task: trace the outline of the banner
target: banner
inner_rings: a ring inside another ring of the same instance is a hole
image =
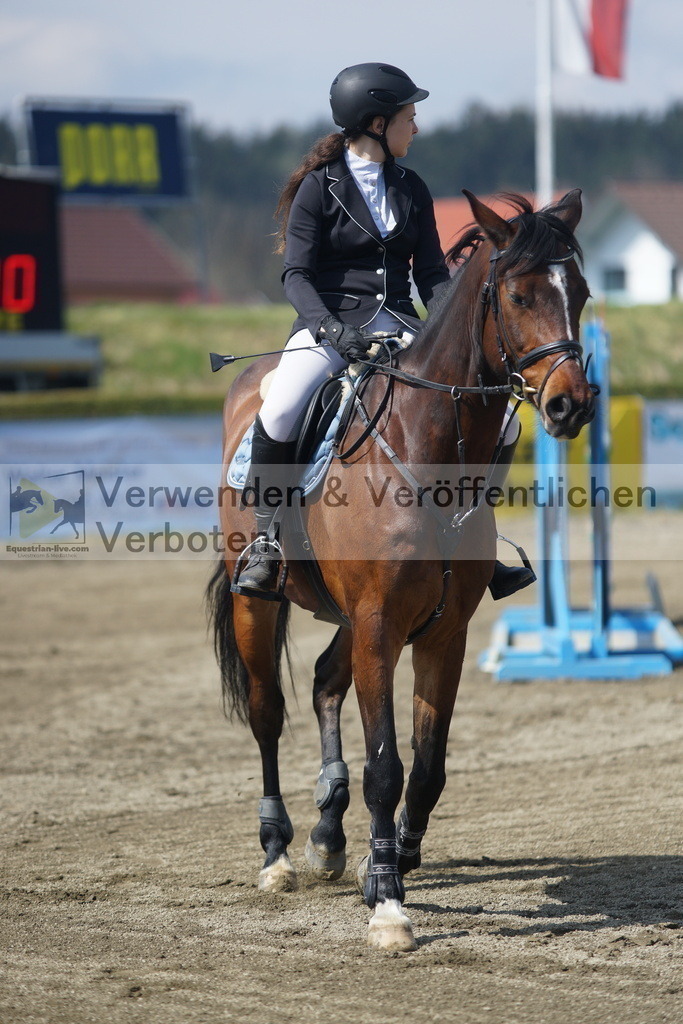
[[[628,0],[553,0],[553,55],[555,68],[574,74],[595,74],[605,77],[619,79],[623,77],[623,71]]]
[[[661,400],[646,403],[644,413],[644,482],[657,488],[660,498],[660,504],[680,508],[683,503],[683,402],[676,400]]]

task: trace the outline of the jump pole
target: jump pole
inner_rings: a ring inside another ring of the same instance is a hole
[[[613,609],[611,603],[610,501],[609,338],[601,323],[595,319],[583,329],[584,348],[593,356],[590,365],[591,381],[601,388],[596,415],[589,428],[590,473],[593,479],[588,491],[595,496],[591,504],[592,536],[592,594],[590,606],[572,609],[569,594],[569,547],[566,509],[555,500],[567,473],[562,443],[546,435],[539,423],[535,443],[538,493],[546,498],[537,511],[538,552],[537,606],[509,608],[494,625],[490,647],[480,656],[479,666],[502,682],[537,679],[632,679],[667,674],[683,660],[683,638],[664,613],[655,577],[647,577],[653,603],[649,606]]]

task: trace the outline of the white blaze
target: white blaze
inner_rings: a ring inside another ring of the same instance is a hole
[[[562,298],[565,316],[565,335],[568,340],[573,340],[569,311],[569,302],[566,281],[566,269],[564,265],[554,265],[549,274],[549,282],[560,291]]]

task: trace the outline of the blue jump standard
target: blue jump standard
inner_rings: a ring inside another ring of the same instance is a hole
[[[608,502],[601,498],[592,507],[593,547],[593,604],[587,609],[572,608],[569,603],[566,508],[546,506],[539,509],[538,528],[540,559],[538,570],[538,604],[534,607],[518,607],[507,610],[495,623],[490,647],[480,657],[479,666],[500,681],[571,678],[578,679],[632,679],[667,674],[683,661],[683,638],[663,612],[655,578],[648,579],[653,599],[653,607],[612,609],[610,602],[610,522]],[[599,485],[598,495],[609,494],[609,337],[596,320],[584,330],[584,346],[592,355],[592,380],[602,388],[596,415],[590,426],[591,474]],[[562,445],[539,430],[536,441],[536,472],[545,494],[554,493],[554,482],[562,479],[565,467]]]
[[[567,623],[560,630],[544,625],[539,607],[520,607],[507,610],[498,620],[494,628],[490,647],[479,659],[479,667],[494,674],[497,681],[570,678],[583,679],[633,679],[670,673],[678,662],[683,662],[683,639],[665,614],[649,608],[622,609],[610,612],[606,633],[595,634],[594,610],[590,609],[571,609]]]

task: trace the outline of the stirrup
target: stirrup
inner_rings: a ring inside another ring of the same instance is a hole
[[[498,534],[498,538],[514,547],[523,562],[523,567],[512,567],[504,566],[508,579],[507,584],[501,580],[497,586],[495,582],[495,569],[494,576],[489,584],[489,590],[494,600],[501,600],[529,586],[537,580],[537,578],[526,553],[522,547],[503,535]]]
[[[282,547],[275,538],[258,536],[245,547],[237,559],[231,582],[231,592],[250,597],[255,597],[265,600],[282,602],[289,571]],[[257,543],[266,545],[269,551],[263,553],[265,557],[276,557],[280,565],[274,589],[267,590],[240,584],[239,578],[252,549]]]

